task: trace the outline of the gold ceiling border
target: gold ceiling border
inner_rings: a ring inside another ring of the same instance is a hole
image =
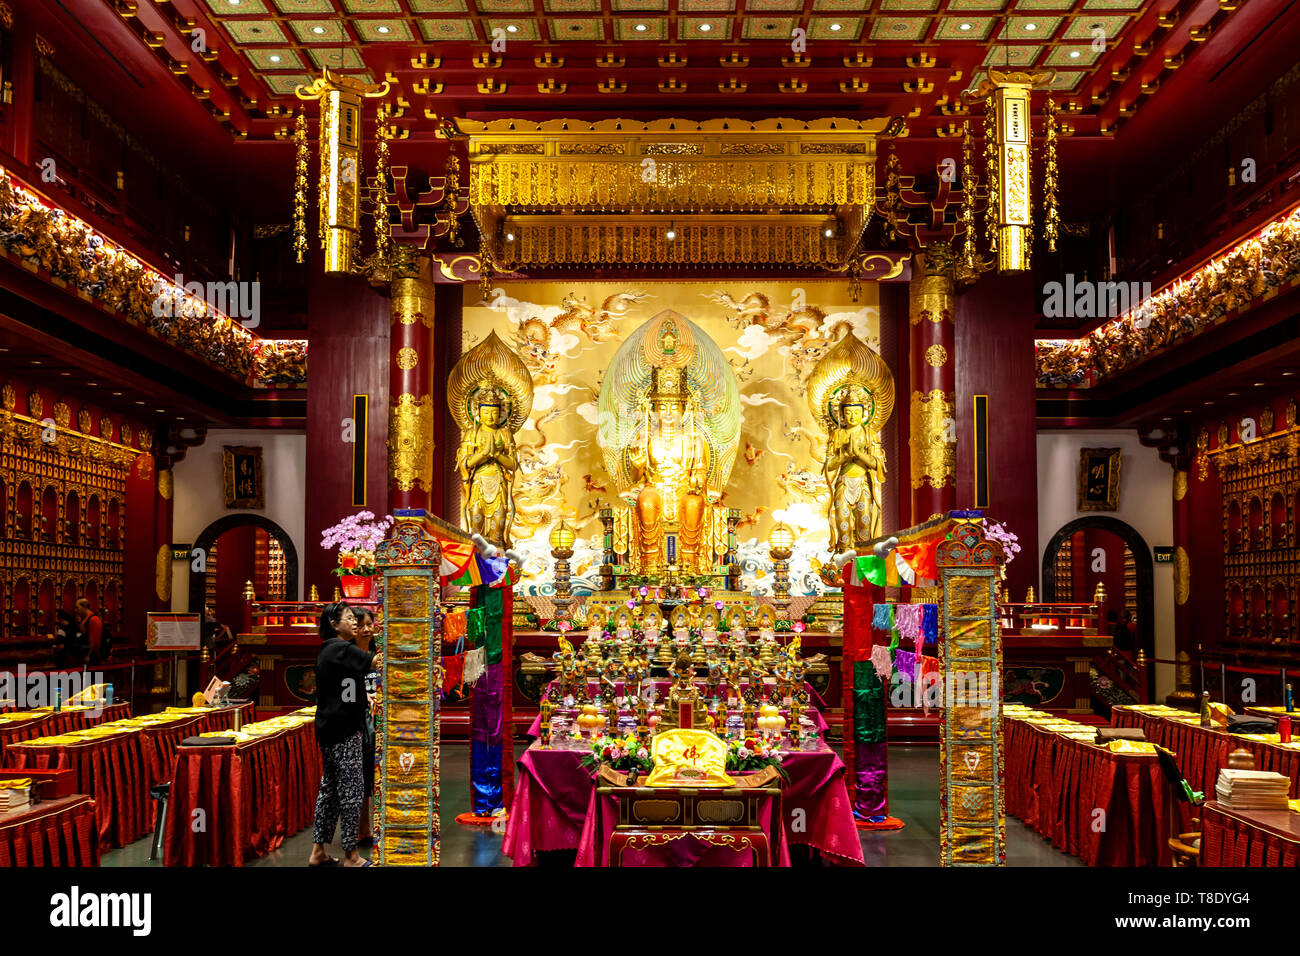
[[[874,202],[876,143],[891,127],[891,119],[826,118],[806,121],[776,118],[753,121],[735,119],[638,121],[615,118],[591,122],[568,119],[457,121],[455,134],[468,140],[470,205],[485,241],[485,257],[507,269],[522,265],[637,265],[655,263],[756,264],[788,263],[843,271],[858,245]],[[780,246],[789,241],[799,250],[793,263]],[[786,222],[792,216],[811,217],[810,221]],[[551,223],[538,224],[535,217],[550,217]]]

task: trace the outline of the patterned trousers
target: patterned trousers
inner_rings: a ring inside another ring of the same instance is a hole
[[[333,841],[336,822],[341,826],[341,847],[346,854],[357,848],[359,822],[365,798],[365,781],[363,767],[363,735],[359,730],[342,742],[322,748],[322,776],[315,809],[313,828],[313,843],[328,845]]]

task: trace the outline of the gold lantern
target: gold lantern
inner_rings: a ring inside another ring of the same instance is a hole
[[[1048,87],[1055,75],[1054,71],[1018,72],[990,68],[986,79],[963,95],[967,100],[985,100],[985,235],[999,272],[1017,272],[1029,269],[1033,236],[1032,140],[1031,91]],[[1055,103],[1048,97],[1045,111],[1046,168],[1042,199],[1044,231],[1050,249],[1054,252],[1058,225],[1056,143],[1058,132]],[[967,126],[962,177],[967,194],[963,211],[965,263],[968,268],[975,266],[973,216],[969,209],[975,186],[969,146],[969,130]]]
[[[320,124],[318,150],[320,159],[319,198],[320,235],[325,256],[324,271],[328,273],[350,272],[360,227],[362,168],[362,99],[387,96],[390,84],[369,85],[353,77],[332,72],[327,67],[309,87],[298,86],[294,93],[302,100],[318,100],[320,104]]]
[[[555,560],[554,579],[555,592],[557,599],[564,599],[566,604],[570,593],[570,567],[568,559],[573,556],[573,547],[575,540],[575,531],[562,519],[551,531],[549,538],[552,556]]]

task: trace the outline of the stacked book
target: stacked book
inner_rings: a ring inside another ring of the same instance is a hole
[[[1290,778],[1274,772],[1224,768],[1220,772],[1216,786],[1217,801],[1227,807],[1244,810],[1288,810]]]
[[[0,781],[5,786],[0,786],[0,812],[6,812],[26,809],[29,805],[32,784],[30,779]]]

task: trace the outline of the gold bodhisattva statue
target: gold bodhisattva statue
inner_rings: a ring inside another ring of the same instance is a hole
[[[887,475],[885,455],[878,435],[893,408],[894,385],[891,373],[882,358],[850,333],[829,350],[814,369],[808,384],[808,407],[828,434],[827,448],[823,471],[829,490],[828,518],[830,525],[829,549],[833,553],[863,549],[873,539],[883,534],[883,488]]]
[[[518,460],[514,433],[523,425],[532,409],[533,386],[525,364],[492,332],[486,340],[466,353],[451,371],[448,383],[448,404],[463,436],[456,455],[456,467],[461,480],[463,521],[465,529],[505,548],[512,547],[510,532],[514,516],[513,486]]]
[[[484,383],[475,393],[478,403],[470,405],[474,426],[458,448],[456,467],[462,482],[464,528],[506,548],[513,546],[508,531],[514,519],[513,478],[518,465],[515,438],[506,423],[509,397],[488,383]]]
[[[631,449],[630,462],[633,475],[638,478],[640,485],[636,500],[642,568],[654,568],[666,563],[663,551],[663,526],[665,519],[677,522],[679,530],[679,552],[676,563],[692,570],[706,566],[707,556],[700,553],[705,516],[708,449],[697,427],[697,405],[686,392],[678,368],[654,369],[651,393],[643,405],[644,427],[642,440]]]

